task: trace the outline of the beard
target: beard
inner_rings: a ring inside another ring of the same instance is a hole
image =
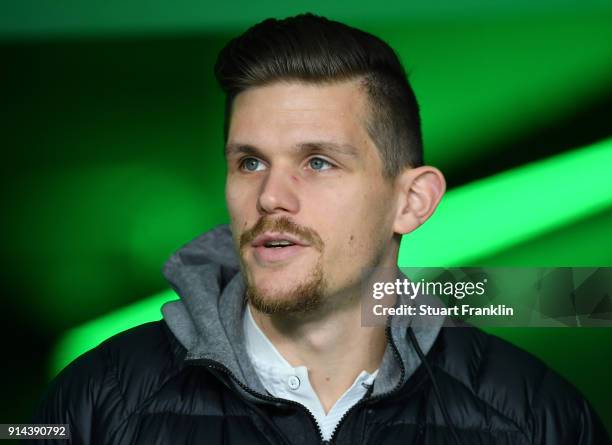
[[[324,276],[321,263],[318,262],[311,274],[305,280],[294,287],[287,290],[281,291],[266,292],[249,282],[248,278],[248,274],[244,274],[246,282],[246,290],[245,295],[247,300],[254,308],[263,313],[270,315],[299,315],[313,312],[322,307],[326,300],[325,296],[327,287],[327,283]]]
[[[267,291],[255,285],[249,278],[249,269],[244,257],[244,250],[259,234],[270,231],[293,234],[297,236],[322,255],[324,250],[324,243],[318,234],[313,230],[296,224],[287,217],[283,216],[277,219],[270,219],[260,218],[253,228],[242,233],[237,241],[240,263],[246,286],[245,296],[255,309],[268,315],[279,314],[303,314],[310,313],[322,307],[326,300],[325,296],[327,292],[327,282],[324,276],[321,257],[305,280],[285,290],[279,291]]]

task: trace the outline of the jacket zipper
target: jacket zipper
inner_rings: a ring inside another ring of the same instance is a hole
[[[394,356],[400,365],[400,378],[397,385],[392,389],[375,397],[369,397],[371,389],[368,392],[365,397],[360,400],[347,411],[345,412],[336,425],[328,442],[329,445],[335,444],[338,432],[348,416],[357,409],[367,403],[371,403],[393,395],[401,388],[405,377],[405,368],[398,350],[392,338],[390,327],[386,327],[386,333],[387,341],[391,346]]]
[[[363,398],[345,412],[336,425],[329,440],[325,440],[319,425],[311,411],[298,402],[266,395],[253,390],[244,384],[224,365],[219,362],[208,359],[201,359],[193,360],[193,362],[221,372],[225,374],[244,390],[254,396],[261,399],[278,404],[283,404],[296,407],[304,412],[311,421],[316,430],[322,445],[334,445],[338,432],[348,416],[358,408],[367,403],[371,403],[382,399],[394,394],[401,388],[405,375],[405,368],[398,350],[392,338],[390,327],[389,326],[385,329],[387,341],[391,346],[394,356],[400,365],[400,378],[397,385],[392,389],[373,398],[367,395],[371,392],[371,388],[364,398]]]
[[[301,404],[297,402],[285,399],[278,398],[257,392],[242,383],[227,367],[216,361],[207,359],[194,360],[195,363],[201,364],[211,369],[215,369],[225,374],[229,377],[244,390],[256,397],[277,404],[283,404],[296,407],[306,413],[307,416],[311,421],[317,432],[322,444],[326,443],[321,430],[313,414],[305,407]]]

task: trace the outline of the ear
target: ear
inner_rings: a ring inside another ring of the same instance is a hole
[[[422,166],[417,168],[407,169],[396,179],[396,187],[398,187],[398,205],[393,227],[394,233],[404,234],[412,232],[421,225],[432,215],[441,199],[446,189],[446,182],[444,176],[437,168],[430,166]]]

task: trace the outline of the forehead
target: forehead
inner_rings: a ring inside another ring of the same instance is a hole
[[[365,125],[367,114],[367,96],[357,79],[327,84],[317,84],[295,81],[289,82],[285,81],[248,89],[236,96],[233,106],[228,136],[228,145],[238,143],[250,144],[260,146],[294,146],[305,141],[316,140],[356,146],[362,146],[371,144]]]

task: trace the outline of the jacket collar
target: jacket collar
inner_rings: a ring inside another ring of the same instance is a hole
[[[163,274],[181,299],[163,304],[162,311],[164,320],[175,336],[187,351],[185,361],[190,362],[206,359],[222,364],[241,384],[265,395],[265,390],[256,375],[247,354],[244,339],[242,318],[244,311],[245,284],[239,268],[239,262],[232,239],[232,235],[228,225],[220,225],[194,239],[176,251],[164,265]],[[411,324],[420,347],[425,355],[430,350],[444,321],[444,317],[429,317],[425,323],[414,323],[410,317],[392,316],[389,320],[389,340],[371,396],[381,395],[406,382],[420,364],[416,351],[407,338],[407,328]]]

